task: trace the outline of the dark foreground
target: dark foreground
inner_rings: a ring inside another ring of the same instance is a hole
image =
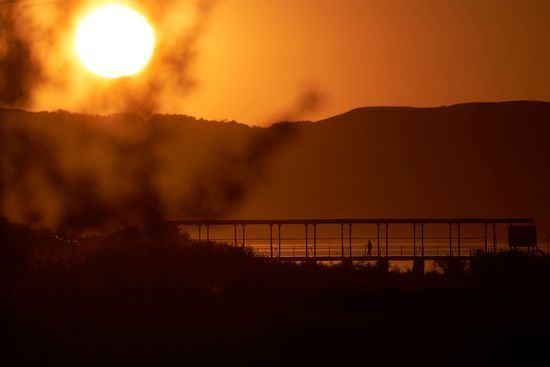
[[[336,365],[452,365],[547,364],[550,326],[550,265],[548,258],[505,255],[476,259],[468,272],[462,272],[459,266],[450,267],[445,275],[429,274],[424,275],[386,273],[377,268],[327,268],[309,264],[299,265],[267,264],[242,251],[226,246],[197,244],[169,231],[126,231],[105,237],[89,238],[76,243],[56,238],[47,231],[33,231],[2,223],[0,259],[0,334],[2,338],[0,361],[1,365],[137,365]]]

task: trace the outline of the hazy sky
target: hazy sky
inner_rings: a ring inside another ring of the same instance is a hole
[[[264,123],[293,108],[302,93],[315,90],[324,96],[324,102],[316,112],[300,117],[313,119],[335,114],[360,106],[375,105],[403,105],[426,106],[450,104],[468,101],[486,101],[520,99],[550,100],[550,1],[546,0],[290,0],[267,1],[247,0],[221,0],[215,10],[202,44],[196,69],[200,87],[188,98],[184,112],[210,118],[236,119],[245,122]]]

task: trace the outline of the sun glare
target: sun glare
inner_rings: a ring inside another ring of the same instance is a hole
[[[152,55],[155,44],[155,37],[153,29],[144,17],[139,13],[126,7],[118,5],[108,5],[97,9],[88,14],[80,24],[76,34],[76,51],[81,61],[86,68],[97,75],[107,78],[118,78],[133,75],[145,67]]]

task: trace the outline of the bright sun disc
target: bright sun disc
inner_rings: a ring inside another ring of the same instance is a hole
[[[117,78],[135,74],[145,67],[152,55],[155,43],[154,31],[145,18],[137,12],[126,7],[117,5],[108,5],[90,12],[79,25],[76,36],[76,50],[81,61],[87,69],[100,76],[108,78]]]

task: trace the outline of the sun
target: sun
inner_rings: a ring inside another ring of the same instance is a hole
[[[124,6],[116,5],[107,5],[94,10],[85,17],[79,25],[76,34],[76,51],[81,62],[90,71],[102,77],[109,78],[117,78],[129,76],[137,73],[145,67],[153,54],[155,43],[155,35],[152,27],[140,13]]]

